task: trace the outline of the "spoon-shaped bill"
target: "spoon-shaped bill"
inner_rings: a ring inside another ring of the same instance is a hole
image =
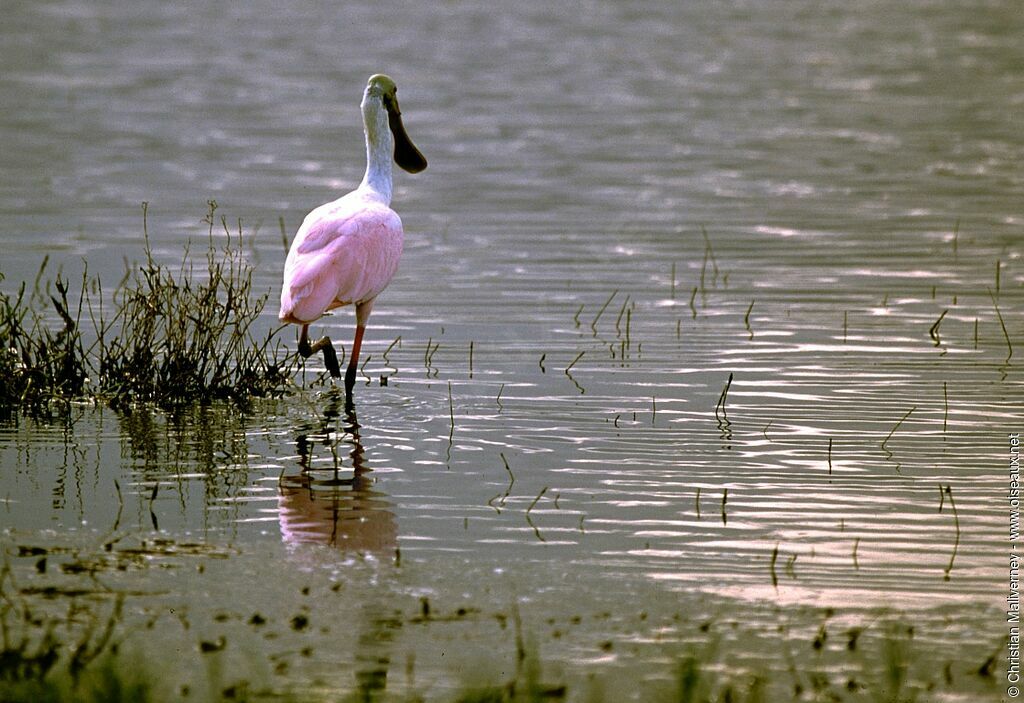
[[[398,105],[397,98],[393,97],[386,103],[389,126],[394,137],[394,159],[396,164],[407,172],[418,173],[424,170],[428,166],[425,158],[412,142],[405,130],[401,119],[401,115]]]

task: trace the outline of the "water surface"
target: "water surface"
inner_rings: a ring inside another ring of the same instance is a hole
[[[925,1],[908,3],[520,4],[512,10],[465,4],[333,8],[310,2],[188,5],[52,2],[11,7],[1,31],[0,232],[5,290],[34,277],[41,261],[115,282],[142,253],[141,202],[149,202],[148,235],[161,262],[180,262],[187,241],[205,242],[206,200],[215,198],[232,229],[241,221],[259,290],[276,291],[283,261],[279,217],[290,235],[309,209],[357,185],[363,168],[358,102],[367,75],[385,70],[398,81],[406,127],[431,164],[421,176],[397,175],[395,201],[408,237],[401,272],[375,308],[354,412],[317,379],[322,365],[310,360],[296,396],[242,410],[213,405],[172,416],[141,409],[128,415],[77,405],[70,423],[7,422],[0,431],[3,544],[26,597],[82,581],[83,559],[96,609],[123,589],[135,623],[152,617],[163,639],[132,634],[139,647],[171,662],[166,678],[200,692],[244,678],[258,691],[380,690],[442,699],[481,669],[502,682],[515,664],[516,617],[554,679],[582,697],[592,673],[605,677],[609,700],[654,689],[615,689],[615,671],[658,687],[671,677],[673,660],[691,651],[737,676],[765,670],[788,692],[793,660],[821,670],[837,692],[859,665],[843,634],[811,647],[819,628],[884,641],[900,621],[917,627],[915,682],[939,700],[998,698],[1001,681],[975,672],[1006,638],[1008,435],[1024,426],[1020,369],[1024,280],[1021,258],[1021,14],[997,3],[966,8]],[[347,345],[353,317],[343,312],[324,319],[320,329]],[[38,573],[21,546],[51,549],[47,571]]]

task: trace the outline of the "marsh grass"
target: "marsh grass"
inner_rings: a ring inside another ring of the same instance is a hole
[[[74,701],[83,703],[133,701],[141,703],[151,700],[150,689],[136,666],[131,668],[119,653],[119,643],[115,634],[121,627],[124,595],[117,595],[106,616],[92,609],[70,602],[66,619],[34,610],[15,583],[10,567],[6,563],[0,572],[0,699],[11,703],[61,701]],[[70,640],[61,639],[57,633],[70,631],[72,622],[76,623],[77,634]]]
[[[231,232],[224,217],[216,218],[216,202],[210,201],[206,218],[209,242],[202,264],[197,269],[187,248],[180,266],[176,270],[157,262],[150,247],[144,206],[145,260],[128,271],[111,296],[112,310],[107,310],[101,282],[85,273],[75,302],[68,281],[58,274],[51,293],[37,290],[29,296],[23,283],[15,295],[0,292],[0,374],[6,381],[0,389],[0,410],[9,413],[18,408],[37,415],[51,412],[54,401],[81,399],[106,402],[117,409],[144,402],[167,408],[220,399],[239,401],[287,393],[299,359],[283,351],[275,329],[260,337],[252,329],[265,307],[268,294],[256,295],[252,283],[253,270],[243,257],[242,229]],[[223,244],[219,246],[213,232],[218,221],[224,232]]]
[[[107,658],[76,682],[67,677],[59,677],[35,680],[22,680],[7,682],[3,700],[12,703],[54,703],[72,701],[79,703],[147,703],[154,700],[150,686],[112,658]]]
[[[457,703],[548,703],[567,700],[606,703],[622,699],[626,691],[653,703],[751,703],[852,700],[867,703],[906,703],[927,700],[944,688],[953,689],[955,677],[964,688],[985,697],[990,692],[990,678],[982,672],[952,675],[954,665],[947,661],[942,672],[913,646],[913,628],[891,622],[881,625],[867,652],[860,642],[861,629],[852,629],[832,648],[846,659],[839,667],[817,660],[827,647],[828,633],[824,625],[816,632],[810,646],[818,655],[793,662],[788,672],[773,673],[722,664],[734,659],[735,652],[719,643],[707,643],[670,658],[669,669],[660,676],[633,677],[628,673],[594,673],[583,690],[545,677],[547,667],[534,646],[525,646],[513,676],[502,684],[467,684],[453,700]],[[777,641],[778,646],[791,646]]]
[[[987,699],[997,683],[991,672],[993,656],[984,662],[933,657],[915,640],[914,627],[886,620],[848,629],[827,619],[796,629],[782,628],[786,633],[721,638],[710,620],[701,625],[702,636],[679,648],[667,644],[661,666],[635,671],[628,667],[592,668],[586,677],[567,675],[561,656],[547,657],[514,606],[507,619],[514,624],[514,638],[504,664],[463,669],[462,688],[435,691],[429,699],[462,703],[545,703],[563,701],[610,703],[629,697],[654,703],[764,703],[768,701],[853,701],[900,703],[935,699],[933,694],[958,691],[976,695],[972,700]],[[124,605],[126,595],[104,590],[104,598],[72,601],[63,615],[51,602],[37,610],[27,589],[15,582],[10,566],[0,567],[0,700],[18,703],[33,701],[100,702],[179,700],[183,688],[167,688],[169,680],[159,665],[148,664],[132,645],[133,635],[149,638],[148,662],[160,648],[159,638],[146,637],[160,616],[149,615],[149,624],[139,624]],[[303,681],[285,680],[266,686],[248,678],[261,667],[256,660],[236,660],[233,670],[221,672],[237,683],[222,689],[218,674],[207,671],[210,685],[192,679],[190,701],[269,699],[288,701],[425,701],[421,691],[398,684],[393,690],[364,687],[366,671],[355,671],[355,687],[348,675],[337,680],[328,695],[303,692]],[[405,617],[419,625],[450,622],[423,598]],[[789,668],[770,671],[752,653],[766,646],[788,652]],[[195,655],[201,658],[225,648],[224,638],[212,643],[198,637]],[[374,668],[375,684],[394,680],[384,671]],[[613,635],[600,649],[607,652],[620,649]]]
[[[58,274],[54,286],[56,293],[41,293],[37,285],[33,294],[27,294],[27,285],[23,282],[15,295],[0,292],[0,376],[5,380],[0,386],[0,410],[19,406],[37,407],[51,397],[75,397],[83,394],[88,377],[88,369],[78,322],[81,315],[81,306],[73,307],[68,298],[69,282]],[[46,323],[38,308],[50,305],[61,323],[55,328]],[[40,275],[46,264],[45,259]]]

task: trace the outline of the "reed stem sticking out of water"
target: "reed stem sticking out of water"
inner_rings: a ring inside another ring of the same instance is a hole
[[[1009,336],[995,296],[993,295],[991,290],[988,290],[991,299],[1008,348],[1008,354],[1005,361],[1009,361],[1013,354],[1013,350],[1012,343]]]
[[[938,318],[933,324],[929,330],[929,335],[933,341],[935,346],[940,346],[941,342],[939,335],[939,328],[944,318],[948,312],[948,309],[944,309]]]
[[[949,502],[953,513],[955,530],[955,539],[951,556],[949,562],[944,571],[944,580],[950,580],[950,575],[957,553],[960,540],[961,534],[957,509],[952,495],[951,484],[944,487],[940,485],[940,502],[939,511],[941,512],[944,502],[944,498],[948,497]]]
[[[948,402],[948,395],[947,382],[943,381],[943,386],[944,413],[943,418],[943,430],[944,434],[947,430],[948,422],[949,407]]]
[[[581,351],[567,367],[564,371],[565,375],[569,378],[581,393],[581,394],[585,392],[583,388],[575,379],[570,372],[573,367],[577,364],[584,355],[586,351]]]
[[[432,376],[431,371],[434,371],[433,376],[437,376],[437,369],[433,366],[432,361],[434,355],[440,347],[440,342],[434,344],[431,337],[429,337],[424,356],[424,363],[428,377]]]
[[[627,349],[631,349],[631,324],[632,308],[627,309],[626,316],[625,339],[625,344]]]
[[[597,331],[596,326],[599,320],[618,292],[618,289],[613,291],[609,297],[601,307],[590,325],[595,335]]]
[[[399,369],[392,364],[389,357],[389,354],[396,345],[401,345],[402,336],[400,335],[393,340],[385,350],[382,355],[385,365],[392,370],[392,373],[388,376],[381,375],[382,385],[387,385],[387,382],[391,375],[394,375],[398,373]]]
[[[715,407],[715,414],[716,418],[720,423],[724,420],[728,422],[726,406],[727,400],[727,396],[733,380],[733,374],[731,371]]]
[[[884,451],[888,451],[886,447],[887,443],[903,423],[917,408],[914,406],[904,414],[894,426],[886,437],[881,443],[881,447]]]
[[[501,499],[501,505],[504,505],[506,499],[510,494],[514,485],[515,478],[508,461],[503,453],[499,453],[505,469],[509,476],[509,483],[507,488]]]
[[[622,305],[618,314],[615,322],[616,336],[621,337],[622,332],[620,326],[621,321],[624,314],[625,314],[630,301],[630,297],[631,296],[627,295]]]
[[[772,551],[769,568],[772,584],[776,589],[778,585],[778,581],[776,569],[776,564],[778,555],[779,547],[777,542]]]
[[[585,354],[585,351],[581,351],[574,359],[566,368],[564,372],[569,375],[570,370],[574,367]]]
[[[360,371],[366,378],[368,384],[372,382],[371,378],[366,372],[366,367],[371,359],[373,358],[372,355],[367,355],[363,360],[360,366]]]
[[[708,260],[708,249],[706,248],[704,252],[699,283],[699,287],[702,298],[703,302],[706,297],[706,286],[705,288],[706,271]]]
[[[448,385],[448,394],[450,418],[450,429],[448,441],[448,452],[447,457],[450,463],[451,451],[453,443],[453,438],[455,426],[453,401],[451,383],[449,380]]]
[[[548,486],[544,486],[541,490],[531,503],[527,509],[525,513],[530,513],[535,506],[546,492],[548,490]]]

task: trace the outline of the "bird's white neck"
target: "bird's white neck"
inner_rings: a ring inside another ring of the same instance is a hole
[[[366,138],[367,158],[366,172],[359,189],[369,196],[381,200],[385,205],[390,204],[392,196],[392,164],[394,148],[394,141],[389,127],[387,111],[379,97],[366,95],[361,103]]]

